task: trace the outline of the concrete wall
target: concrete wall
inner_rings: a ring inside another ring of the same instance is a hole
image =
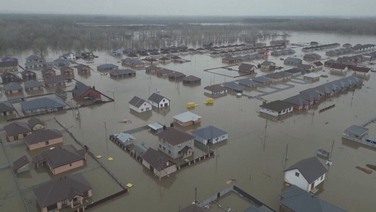
[[[49,144],[44,143],[47,141],[43,141],[38,143],[28,145],[29,149],[29,150],[33,150],[41,148],[50,146],[64,142],[63,141],[63,137],[59,137],[61,138],[57,138],[49,140],[48,139],[49,143]]]
[[[56,175],[57,174],[58,174],[77,168],[82,166],[86,163],[85,162],[84,160],[80,160],[69,164],[67,164],[63,166],[58,167],[54,169],[50,168],[51,172]]]
[[[284,181],[290,184],[295,185],[302,189],[306,191],[309,191],[309,185],[307,181],[297,168],[292,170],[286,171],[284,175]],[[296,176],[296,173],[300,174],[298,175],[300,176]]]

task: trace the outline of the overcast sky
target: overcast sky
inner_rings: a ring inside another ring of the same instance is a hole
[[[0,10],[2,13],[11,12],[34,13],[48,13],[65,14],[69,13],[76,14],[96,14],[119,15],[153,15],[168,16],[173,15],[196,16],[299,16],[375,16],[376,6],[376,0],[362,0],[358,1],[352,0],[11,0],[0,0],[1,6]]]

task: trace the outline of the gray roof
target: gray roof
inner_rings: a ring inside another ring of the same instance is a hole
[[[156,93],[153,93],[148,99],[148,100],[153,102],[158,103],[164,99],[165,98],[168,100],[169,100],[169,99],[165,97]]]
[[[41,72],[43,74],[47,72],[49,70],[50,70],[56,73],[56,69],[55,71],[52,67],[46,67],[42,69]]]
[[[193,139],[195,137],[183,131],[177,129],[173,127],[170,127],[158,133],[157,136],[162,139],[168,143],[169,143],[172,145],[177,145]]]
[[[3,88],[5,91],[18,90],[22,90],[23,88],[20,84],[13,82],[11,82],[3,86]]]
[[[25,134],[29,132],[31,132],[31,130],[29,126],[26,122],[14,122],[9,124],[5,126],[4,125],[4,129],[7,135],[9,136],[13,136],[21,134]]]
[[[58,130],[54,129],[44,129],[46,130],[41,130],[29,135],[24,138],[25,143],[29,145],[34,144],[61,137],[63,137],[63,136]]]
[[[302,74],[306,72],[302,69],[298,68],[293,68],[291,69],[285,70],[284,72],[295,74],[293,73],[301,73]]]
[[[268,61],[266,60],[262,62],[261,65],[269,65],[274,64],[274,62]]]
[[[223,86],[227,88],[239,91],[242,91],[243,89],[243,87],[238,84],[234,82],[227,82],[223,83]]]
[[[22,93],[21,95],[13,96],[9,96],[7,97],[8,101],[12,102],[15,101],[20,101],[25,99],[25,97]]]
[[[27,57],[26,60],[41,60],[43,59],[39,56],[35,55],[31,55]]]
[[[271,80],[264,76],[258,76],[260,77],[256,77],[252,79],[253,81],[262,83],[267,82],[271,82]]]
[[[154,65],[151,65],[145,68],[147,70],[156,70],[161,69],[161,68]]]
[[[292,107],[292,104],[279,100],[275,100],[277,101],[273,101],[262,105],[260,105],[260,107],[268,109],[273,111],[277,111],[278,112]]]
[[[282,199],[280,203],[293,211],[298,212],[346,212],[346,211],[334,205],[323,200],[317,196],[315,196],[294,185],[282,192],[280,195]]]
[[[117,68],[118,66],[111,64],[103,64],[98,66],[97,65],[97,69],[106,69]]]
[[[13,111],[15,110],[14,106],[8,101],[2,101],[4,102],[0,102],[0,112]]]
[[[55,168],[72,163],[77,161],[84,160],[84,155],[83,155],[78,151],[76,149],[73,145],[64,145],[60,146],[56,146],[54,149],[48,150],[36,156],[32,159],[34,163],[40,162],[41,161],[45,161],[47,165],[51,168]]]
[[[48,76],[46,79],[47,84],[52,84],[56,83],[63,82],[65,81],[65,77],[62,75],[50,75],[52,76]]]
[[[252,64],[242,63],[239,67],[238,69],[244,71],[250,71],[252,69],[256,68],[256,66]]]
[[[83,196],[85,192],[91,190],[92,188],[88,181],[80,173],[77,174],[66,176],[61,177],[54,180],[51,180],[40,185],[33,189],[34,194],[40,207],[42,208],[50,206],[67,199],[72,200],[76,195]]]
[[[30,70],[25,69],[25,70],[20,73],[23,75],[24,75],[28,73],[31,73],[35,75],[36,73]]]
[[[298,66],[298,68],[306,70],[307,69],[311,69],[312,67],[312,65],[304,64],[298,64],[297,68]]]
[[[308,105],[308,103],[303,97],[302,98],[300,94],[293,96],[288,98],[284,100],[283,101],[296,105],[303,106]]]
[[[135,145],[133,149],[134,153],[135,151],[136,156],[142,156],[147,150],[147,148],[145,146],[141,145]]]
[[[90,69],[90,67],[86,65],[82,64],[79,64],[77,67],[78,70],[82,70],[81,69],[86,67]]]
[[[27,67],[31,66],[42,65],[43,66],[47,64],[48,63],[43,62],[33,61],[29,62],[26,62],[25,65]]]
[[[216,127],[210,125],[206,127],[205,127],[195,130],[191,131],[191,133],[192,135],[200,137],[206,140],[211,139],[222,136],[228,134],[228,133]]]
[[[214,84],[214,85],[204,87],[205,90],[208,90],[214,92],[226,91],[227,89],[218,84]]]
[[[298,58],[291,57],[287,57],[284,61],[286,62],[297,63],[298,62],[302,62],[302,60]]]
[[[110,75],[115,76],[120,76],[133,74],[137,73],[133,70],[131,69],[122,69],[118,70],[115,70],[110,72]]]
[[[62,58],[57,58],[59,59],[55,59],[54,62],[58,64],[65,64],[70,63],[70,61]]]
[[[44,125],[44,124],[40,119],[33,117],[34,118],[30,118],[27,122],[30,128],[32,128],[36,125],[39,124]]]
[[[145,100],[140,98],[136,96],[134,96],[128,103],[138,108],[144,103],[146,102]]]
[[[77,81],[75,84],[75,85],[74,89],[71,90],[72,94],[74,94],[78,96],[79,96],[83,95],[86,91],[92,89],[91,87],[86,85],[83,83]]]
[[[327,170],[317,157],[312,157],[310,158],[304,159],[296,163],[285,170],[285,172],[291,170],[298,169],[299,171],[307,181],[310,184],[327,172]]]
[[[192,204],[180,210],[179,212],[204,212],[206,211],[202,209],[202,208],[195,204]]]
[[[168,160],[163,154],[156,150],[152,148],[148,148],[146,152],[143,153],[142,158],[144,160],[148,163],[155,169],[158,170],[162,170],[170,166],[174,165],[174,163]]]
[[[13,67],[18,65],[18,61],[6,61],[4,62],[0,62],[0,67]]]
[[[29,80],[25,82],[24,83],[25,88],[30,88],[39,87],[43,87],[42,83],[38,81],[34,80]]]
[[[23,110],[25,111],[29,110],[33,110],[43,108],[58,108],[65,107],[66,105],[64,102],[57,98],[53,97],[45,97],[41,98],[35,99],[20,103]]]
[[[58,95],[62,95],[66,94],[66,91],[65,91],[60,88],[58,88],[53,92]]]
[[[134,138],[131,134],[127,133],[121,132],[118,134],[114,134],[114,137],[119,141],[125,145],[129,145],[133,143],[132,141],[135,140],[135,136]]]
[[[346,130],[344,131],[350,132],[361,137],[365,134],[368,133],[369,129],[361,126],[355,125],[351,125],[350,127],[346,128]]]
[[[19,169],[30,162],[26,155],[23,156],[15,161],[13,163],[13,171],[16,172],[17,172],[18,168]]]
[[[242,79],[237,82],[241,85],[250,86],[257,85],[257,82],[254,81],[247,78],[246,79]]]

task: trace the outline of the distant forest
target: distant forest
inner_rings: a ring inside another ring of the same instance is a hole
[[[315,19],[279,18],[275,17],[271,18],[257,17],[250,18],[238,17],[181,17],[133,16],[128,17],[124,16],[45,15],[9,14],[0,14],[0,52],[8,52],[31,49],[40,54],[44,54],[47,49],[54,51],[73,51],[77,53],[84,50],[92,51],[131,47],[140,48],[160,47],[174,45],[201,45],[205,42],[213,42],[217,45],[237,42],[252,43],[258,40],[267,39],[280,39],[288,36],[287,31],[306,31],[346,33],[370,35],[376,35],[376,19],[338,19],[322,18]]]

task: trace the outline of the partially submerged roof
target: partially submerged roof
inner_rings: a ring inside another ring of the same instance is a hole
[[[121,132],[121,133],[113,135],[120,141],[120,142],[125,143],[128,141],[133,140],[135,140],[135,137],[128,133]]]
[[[52,97],[45,97],[41,98],[35,99],[20,103],[23,110],[27,111],[28,110],[33,110],[43,108],[49,108],[53,109],[54,108],[58,108],[65,107],[66,105],[65,103],[58,98]]]
[[[191,75],[185,77],[181,80],[186,81],[192,81],[190,82],[197,81],[201,81],[201,78]]]
[[[61,82],[65,82],[66,79],[65,78],[63,75],[50,75],[52,76],[48,76],[45,80],[47,84],[52,84]]]
[[[43,125],[45,124],[39,119],[35,117],[31,117],[33,118],[30,118],[27,122],[30,128],[32,128],[38,124]]]
[[[29,132],[31,132],[31,130],[29,126],[26,122],[13,122],[9,124],[5,126],[4,125],[4,129],[7,135],[10,136],[15,136],[21,134],[25,134]]]
[[[206,211],[202,209],[202,208],[195,204],[192,204],[180,210],[179,212],[204,212]]]
[[[23,156],[15,161],[13,163],[13,171],[16,172],[17,172],[17,170],[26,165],[29,163],[29,160],[25,154],[24,156]]]
[[[158,133],[157,136],[172,145],[177,145],[193,139],[195,137],[187,133],[177,129],[173,127],[170,127]]]
[[[189,111],[185,111],[187,112],[184,112],[180,114],[173,116],[173,118],[184,123],[184,122],[191,121],[195,121],[202,118],[200,117],[202,116],[200,116]]]
[[[154,130],[158,130],[163,129],[163,125],[162,125],[159,123],[154,123],[150,124],[147,126]]]
[[[14,82],[10,82],[10,83],[4,85],[3,88],[5,91],[17,90],[21,90],[24,88],[19,84]]]
[[[153,102],[158,103],[164,99],[164,98],[168,100],[169,100],[169,99],[157,93],[153,93],[148,99],[148,100]]]
[[[13,105],[8,101],[2,101],[4,102],[0,102],[0,112],[14,111],[15,109]]]
[[[40,207],[43,208],[50,206],[67,199],[72,200],[76,196],[83,196],[85,192],[91,190],[92,188],[88,181],[80,174],[75,174],[73,175],[66,176],[53,180],[51,180],[40,185],[33,189],[34,194]]]
[[[173,165],[175,165],[176,164],[172,162],[167,159],[163,154],[156,150],[152,148],[148,148],[147,151],[142,154],[142,159],[146,161],[151,166],[155,169],[159,171],[164,169]]]
[[[277,101],[273,101],[262,105],[260,105],[260,107],[274,111],[277,111],[278,112],[292,107],[292,104],[279,100],[275,100]]]
[[[78,161],[83,160],[85,159],[83,155],[78,151],[76,149],[73,145],[60,145],[62,146],[57,146],[54,148],[46,151],[36,156],[32,159],[34,163],[37,163],[41,161],[45,161],[48,166],[53,169],[59,167]]]
[[[265,83],[270,82],[272,81],[268,78],[264,76],[260,76],[258,77],[252,78],[253,81],[260,83]]]
[[[346,128],[346,130],[344,131],[350,132],[361,137],[365,134],[368,133],[369,129],[361,126],[355,125],[351,125],[350,127]]]
[[[302,60],[298,58],[290,57],[288,57],[283,61],[287,62],[285,61],[293,63],[299,62],[302,62]]]
[[[57,130],[55,129],[44,129],[46,130],[41,130],[27,136],[26,136],[24,140],[26,144],[30,145],[49,140],[59,138],[64,136]]]
[[[92,89],[91,87],[83,83],[77,81],[75,84],[74,88],[71,90],[72,94],[74,94],[78,96],[82,96],[86,91],[87,93],[87,91]]]
[[[250,79],[246,78],[247,79],[242,79],[237,82],[241,85],[250,86],[258,85],[256,84],[258,83]]]
[[[315,73],[308,73],[302,76],[310,78],[315,78],[320,77],[320,75]]]
[[[140,98],[136,96],[135,96],[128,102],[131,106],[132,105],[138,108],[144,103],[146,102],[145,100]]]
[[[216,92],[226,91],[227,89],[218,84],[214,84],[214,85],[204,87],[204,89],[209,91]]]
[[[229,89],[235,90],[238,91],[242,91],[243,89],[243,87],[238,84],[234,82],[226,82],[222,84],[224,85],[223,86]]]
[[[306,99],[304,98],[299,94],[288,98],[284,100],[283,101],[296,105],[302,106],[309,105]]]
[[[304,159],[294,164],[285,170],[285,172],[288,171],[296,169],[300,172],[307,181],[310,184],[327,172],[327,170],[317,157],[312,157],[310,158]]]
[[[346,211],[334,205],[323,200],[317,196],[315,196],[294,185],[282,192],[280,195],[282,199],[280,203],[293,211],[298,212],[346,212]]]
[[[39,87],[43,87],[42,83],[38,81],[34,80],[29,80],[25,82],[24,81],[25,88],[32,88]]]
[[[118,66],[111,64],[103,64],[98,66],[97,65],[97,69],[108,69],[117,68]]]
[[[206,127],[205,127],[195,130],[191,131],[191,133],[192,135],[200,137],[206,140],[216,138],[225,135],[229,134],[228,133],[216,127],[210,125]]]

